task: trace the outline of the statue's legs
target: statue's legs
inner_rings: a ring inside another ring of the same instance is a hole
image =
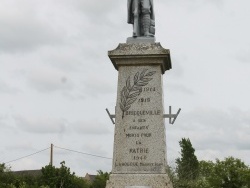
[[[149,37],[154,35],[150,34],[149,29],[150,31],[151,15],[150,17],[151,13],[151,7],[150,0],[140,0],[141,8],[142,20],[142,24],[143,32],[144,36]]]
[[[133,12],[134,19],[133,30],[133,37],[137,37],[141,35],[140,32],[140,22],[139,24],[140,18],[140,3],[139,1],[141,0],[133,0],[132,8]]]

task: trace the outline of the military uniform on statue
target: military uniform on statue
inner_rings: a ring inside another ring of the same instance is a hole
[[[151,43],[155,42],[154,34],[155,36],[155,18],[154,11],[153,0],[128,0],[128,18],[127,22],[130,24],[133,24],[133,37],[128,38],[127,41],[128,43],[140,40],[140,39],[144,42],[146,41],[145,40]]]

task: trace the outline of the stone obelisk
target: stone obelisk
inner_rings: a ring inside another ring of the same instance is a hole
[[[164,113],[162,81],[162,77],[165,72],[171,68],[171,62],[169,50],[163,48],[159,43],[154,43],[154,36],[144,36],[143,33],[141,37],[135,36],[128,38],[127,43],[122,43],[114,50],[107,52],[115,68],[119,73],[118,79],[117,96],[115,115],[115,132],[114,139],[113,162],[110,178],[107,182],[106,188],[136,188],[140,187],[155,188],[173,188],[167,173],[166,145]]]

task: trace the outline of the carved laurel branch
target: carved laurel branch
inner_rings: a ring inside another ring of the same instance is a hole
[[[125,113],[137,99],[139,95],[140,95],[142,91],[142,87],[147,85],[153,78],[149,78],[154,75],[156,71],[147,72],[148,70],[149,69],[144,69],[141,73],[139,72],[136,73],[134,77],[133,83],[132,87],[130,81],[130,76],[127,78],[126,83],[121,92],[121,97],[120,108],[122,111],[122,118],[124,118]]]

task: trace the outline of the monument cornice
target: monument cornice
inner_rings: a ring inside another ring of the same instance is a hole
[[[125,43],[120,43],[116,49],[108,52],[108,55],[112,62],[116,70],[118,70],[120,65],[121,66],[126,66],[143,65],[160,65],[162,70],[162,74],[163,74],[168,70],[172,68],[171,60],[170,56],[170,52],[169,50],[162,47],[160,43],[135,43],[131,44]],[[128,61],[128,59],[133,59],[133,61]]]

